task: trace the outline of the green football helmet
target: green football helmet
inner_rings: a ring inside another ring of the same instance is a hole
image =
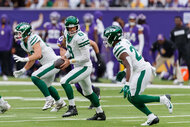
[[[115,25],[107,27],[104,31],[104,43],[110,47],[113,47],[113,43],[116,41],[120,41],[122,37],[122,29],[118,26],[113,26]]]
[[[73,16],[70,16],[66,18],[65,21],[65,26],[67,31],[70,36],[72,36],[80,30],[79,19],[77,17]],[[69,31],[69,28],[74,28],[72,27],[76,27],[76,31]]]
[[[25,22],[22,22],[18,24],[15,28],[14,33],[14,37],[16,41],[21,40],[19,41],[23,41],[23,38],[24,40],[27,36],[31,35],[32,32],[31,31],[32,28],[30,24]]]

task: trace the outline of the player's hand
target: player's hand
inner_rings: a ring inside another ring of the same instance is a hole
[[[70,64],[70,63],[69,59],[64,59],[65,61],[60,67],[61,70],[63,70],[69,66]]]
[[[16,62],[28,62],[29,60],[29,58],[28,57],[24,58],[21,57],[14,54],[13,53],[13,57]]]
[[[124,95],[124,100],[126,98],[128,93],[129,93],[129,86],[127,85],[123,85],[125,86],[121,89],[120,93],[122,93],[123,91]]]
[[[124,77],[126,76],[126,72],[125,71],[121,71],[117,73],[116,77],[116,81],[117,81],[121,82]]]
[[[24,74],[26,71],[26,69],[24,67],[23,69],[16,71],[13,72],[14,77],[17,78]]]

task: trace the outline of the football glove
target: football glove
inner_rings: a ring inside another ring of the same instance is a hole
[[[26,69],[24,68],[20,69],[22,70],[14,71],[13,74],[15,78],[17,78],[24,74],[26,71]]]
[[[117,73],[116,77],[116,81],[117,81],[121,82],[124,77],[126,76],[126,72],[125,71],[121,71]]]
[[[128,85],[123,85],[125,86],[121,89],[120,93],[124,92],[122,93],[124,93],[124,100],[126,98],[128,93],[130,92],[129,87]]]
[[[29,60],[29,58],[28,57],[24,58],[21,57],[14,54],[13,57],[16,62],[20,62],[18,61],[23,62],[28,62]]]
[[[98,66],[100,67],[101,65],[102,63],[103,65],[101,55],[98,53],[96,54]]]

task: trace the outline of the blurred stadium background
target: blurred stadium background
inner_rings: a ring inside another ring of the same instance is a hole
[[[68,127],[73,126],[93,126],[97,127],[108,126],[113,127],[131,126],[135,127],[147,119],[146,117],[135,109],[128,101],[123,99],[123,96],[119,92],[122,87],[123,86],[115,81],[115,75],[124,68],[117,63],[113,57],[111,52],[106,50],[103,45],[101,37],[97,35],[99,38],[99,46],[102,58],[105,63],[106,70],[100,75],[97,74],[97,67],[94,68],[94,72],[92,75],[93,85],[101,87],[101,104],[107,115],[108,120],[105,122],[94,122],[84,121],[85,118],[92,115],[95,111],[88,111],[89,102],[78,93],[74,87],[74,91],[76,98],[76,102],[79,108],[79,114],[78,116],[62,120],[61,115],[65,112],[66,108],[57,113],[51,113],[48,111],[42,112],[41,108],[44,102],[41,94],[37,88],[32,83],[30,79],[31,73],[41,66],[36,62],[35,66],[31,69],[23,76],[18,79],[13,78],[13,71],[20,69],[24,66],[22,63],[15,63],[12,57],[13,53],[22,56],[26,56],[25,52],[20,48],[19,43],[14,41],[13,32],[15,25],[21,22],[27,22],[31,24],[34,32],[37,33],[47,42],[46,36],[46,32],[44,27],[46,22],[50,22],[50,14],[55,11],[60,14],[59,21],[64,30],[64,18],[71,15],[79,17],[80,24],[84,24],[84,16],[87,12],[93,15],[93,24],[98,16],[102,16],[102,20],[104,27],[112,25],[115,21],[123,28],[126,23],[128,23],[128,18],[131,13],[135,13],[137,15],[142,14],[146,16],[146,22],[150,28],[149,43],[148,51],[150,52],[150,58],[148,61],[152,64],[155,62],[151,55],[151,45],[158,39],[156,35],[161,34],[168,40],[170,40],[170,32],[175,27],[174,16],[179,16],[182,18],[184,26],[188,29],[190,29],[190,0],[0,0],[1,31],[0,32],[0,75],[0,95],[4,97],[11,105],[12,109],[5,114],[0,114],[0,127],[6,127],[25,126],[30,127],[34,126],[43,127],[55,126],[53,127],[64,126]],[[174,82],[176,78],[175,72],[170,74],[170,69],[171,65],[168,61],[157,70],[158,76],[154,79],[144,93],[154,95],[171,94],[174,105],[174,114],[167,114],[165,107],[156,103],[149,105],[149,108],[155,112],[160,118],[160,124],[156,125],[162,127],[189,127],[190,109],[189,111],[190,97],[189,75],[185,61],[181,60],[180,67],[184,81],[184,86]],[[58,91],[66,100],[66,96],[63,89],[59,84],[59,79],[67,72],[61,72],[57,77],[54,84],[58,90]],[[10,35],[4,36],[7,31],[4,31],[2,24],[2,19],[6,17],[6,24],[11,28]],[[97,15],[97,11],[101,13],[101,15]],[[6,51],[6,55],[4,58],[3,55]],[[97,26],[94,26],[95,30],[97,30]],[[84,30],[89,31],[87,27]]]

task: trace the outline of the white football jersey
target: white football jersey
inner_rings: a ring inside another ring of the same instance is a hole
[[[123,39],[115,45],[113,49],[113,53],[116,58],[120,63],[122,62],[119,58],[122,53],[125,52],[128,54],[131,59],[132,63],[133,71],[139,70],[143,70],[147,65],[151,65],[148,62],[144,61],[144,59],[133,46],[127,39]]]
[[[82,48],[86,48],[89,51],[90,46],[90,42],[87,35],[83,32],[79,30],[75,35],[71,37],[69,36],[67,31],[65,29],[64,34],[65,38],[66,36],[66,47],[70,54],[70,59],[81,59],[82,54],[80,49]],[[76,66],[92,66],[92,63],[90,59],[90,52],[88,52],[87,56],[88,54],[89,56],[89,60],[90,61],[81,63],[75,64],[73,65]]]
[[[51,47],[50,47],[42,40],[40,36],[36,34],[32,34],[29,38],[28,37],[27,44],[23,42],[20,43],[22,44],[20,44],[23,49],[28,53],[32,55],[34,52],[33,47],[35,43],[39,42],[41,47],[42,52],[42,56],[39,60],[39,63],[40,61],[41,65],[44,65],[51,62],[53,62],[60,56],[56,56],[56,55]]]

